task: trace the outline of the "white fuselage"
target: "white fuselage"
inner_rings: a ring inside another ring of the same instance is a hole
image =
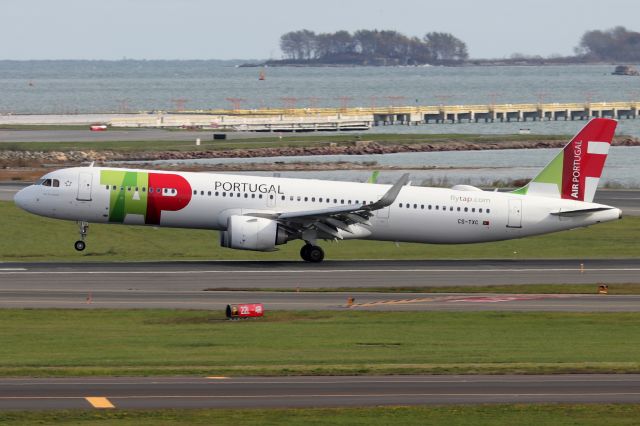
[[[298,212],[345,205],[373,203],[385,194],[391,185],[206,173],[172,172],[87,167],[64,169],[50,173],[44,177],[58,182],[58,186],[31,185],[16,195],[16,203],[29,212],[53,218],[94,223],[117,223],[217,230],[225,230],[229,216],[262,213]],[[374,211],[366,232],[344,233],[344,239],[355,238],[426,243],[470,243],[502,240],[547,233],[618,219],[621,214],[620,209],[610,208],[574,216],[562,216],[553,213],[583,209],[609,207],[591,203],[507,193],[404,186],[392,206]],[[161,179],[180,177],[181,187],[177,190]],[[125,173],[130,183],[105,179],[107,175],[121,175]],[[153,196],[160,213],[152,214],[147,206]],[[166,183],[151,187],[153,181]],[[164,210],[165,203],[172,206]]]

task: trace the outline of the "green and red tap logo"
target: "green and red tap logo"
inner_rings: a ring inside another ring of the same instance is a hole
[[[109,186],[110,195],[109,214],[109,222],[123,223],[129,214],[144,217],[144,224],[159,225],[164,211],[179,211],[188,205],[192,197],[192,190],[188,181],[182,176],[176,174],[111,170],[101,170],[100,183],[104,186]]]

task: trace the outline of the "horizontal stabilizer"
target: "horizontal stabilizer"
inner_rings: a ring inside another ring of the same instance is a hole
[[[570,217],[590,214],[596,212],[610,210],[614,209],[614,207],[598,207],[596,208],[592,208],[573,210],[553,212],[551,214],[556,216],[565,217]]]

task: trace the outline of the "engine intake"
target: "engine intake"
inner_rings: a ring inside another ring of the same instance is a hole
[[[227,231],[220,231],[220,245],[223,247],[245,250],[262,251],[274,251],[276,245],[284,244],[293,238],[291,234],[274,220],[249,216],[233,215],[227,219]]]

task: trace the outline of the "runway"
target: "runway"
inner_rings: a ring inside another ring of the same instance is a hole
[[[640,311],[640,296],[597,295],[597,283],[616,283],[639,282],[640,260],[531,260],[527,261],[333,261],[315,265],[299,262],[189,262],[57,264],[37,263],[0,263],[0,307],[69,308],[133,308],[224,309],[227,304],[262,302],[267,310],[341,309],[398,310],[445,310],[592,311]],[[383,293],[369,291],[375,287],[408,286],[442,286],[443,290],[452,285],[468,286],[492,284],[520,284],[525,283],[593,283],[593,295],[538,295]],[[323,292],[308,292],[300,290],[321,288]],[[349,288],[349,292],[330,291],[330,289]],[[346,300],[354,296],[355,302],[349,307]],[[274,289],[286,289],[294,291],[264,291]]]
[[[511,375],[397,376],[283,377],[193,378],[189,377],[167,378],[160,377],[118,378],[22,379],[0,379],[0,409],[72,409],[111,408],[134,409],[183,408],[273,408],[445,404],[498,403],[640,403],[640,375]]]

